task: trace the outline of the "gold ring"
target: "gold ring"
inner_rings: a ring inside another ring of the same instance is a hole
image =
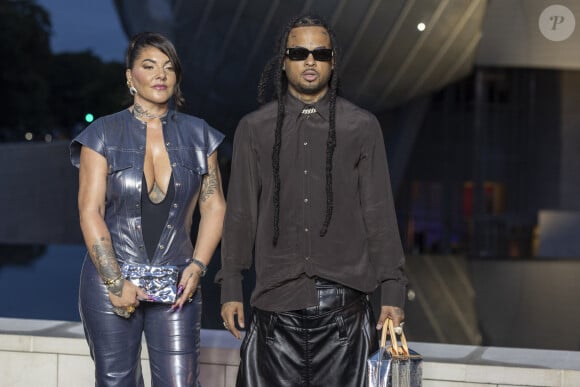
[[[188,298],[191,299],[192,298],[194,293],[192,291],[190,294],[189,292]]]
[[[127,312],[129,313],[133,313],[135,311],[135,307],[133,305],[129,305],[131,306],[126,307]]]

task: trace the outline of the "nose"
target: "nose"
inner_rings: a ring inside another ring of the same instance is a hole
[[[162,68],[158,71],[157,78],[160,79],[166,79],[167,77],[167,70],[163,68]]]
[[[314,58],[312,53],[309,53],[308,57],[305,59],[306,65],[311,66],[315,65],[316,64],[316,60]]]

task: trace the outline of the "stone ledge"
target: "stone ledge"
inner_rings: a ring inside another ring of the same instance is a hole
[[[580,352],[570,351],[488,347],[410,342],[410,347],[423,355],[423,387],[461,386],[468,387],[491,386],[514,386],[565,387],[580,386]],[[74,385],[63,381],[92,380],[91,363],[81,324],[76,322],[0,318],[0,359],[4,359],[2,374],[6,372],[20,378],[26,377],[29,384],[5,384],[0,380],[0,387],[30,385],[30,380],[56,380],[46,386],[66,387]],[[239,358],[239,341],[223,330],[204,330],[201,334],[200,379],[206,386],[226,387],[234,384]],[[41,361],[44,367],[30,367],[30,362]],[[143,364],[144,376],[148,376],[148,365],[146,360]],[[148,359],[147,350],[143,346],[143,360]],[[82,367],[68,367],[64,364],[78,364]]]

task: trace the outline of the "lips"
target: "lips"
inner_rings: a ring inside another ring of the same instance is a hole
[[[307,70],[302,73],[303,78],[307,81],[310,82],[311,82],[317,79],[319,75],[316,71],[312,70]]]
[[[166,90],[167,88],[167,86],[165,85],[154,85],[153,88],[157,90]]]

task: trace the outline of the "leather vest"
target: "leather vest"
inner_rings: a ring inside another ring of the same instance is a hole
[[[146,140],[146,124],[135,118],[128,109],[100,118],[83,130],[70,144],[70,155],[72,164],[79,168],[81,146],[86,146],[96,151],[106,158],[108,166],[105,215],[105,221],[108,227],[119,264],[126,262],[160,265],[185,265],[192,259],[193,247],[190,234],[197,195],[201,186],[203,175],[207,173],[207,157],[214,152],[225,136],[208,125],[204,120],[171,110],[162,120],[164,139],[172,169],[175,193],[164,229],[151,261],[148,259],[141,229],[141,192]]]

